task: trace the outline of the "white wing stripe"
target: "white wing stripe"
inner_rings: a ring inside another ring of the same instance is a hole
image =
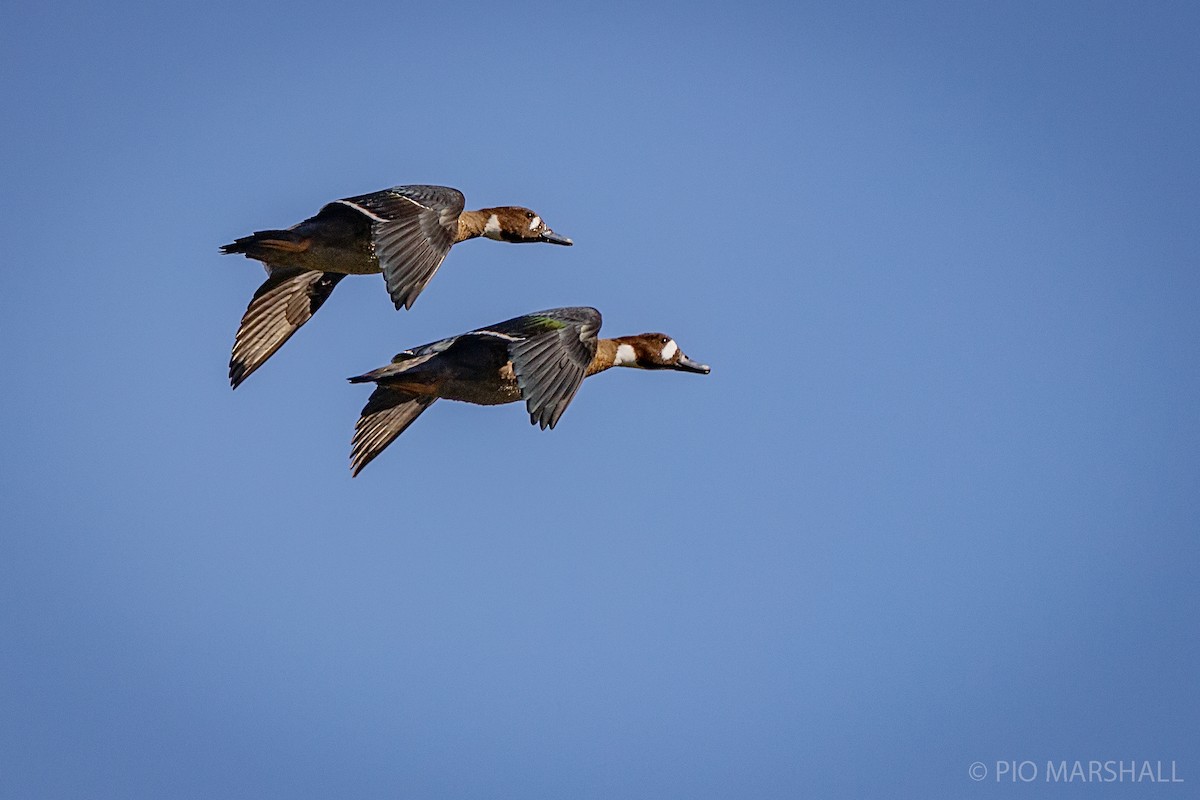
[[[384,222],[388,220],[372,212],[364,207],[345,199],[333,201],[333,202],[342,204],[352,208],[373,220],[377,222]]]

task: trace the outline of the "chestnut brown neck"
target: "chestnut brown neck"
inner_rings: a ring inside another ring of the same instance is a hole
[[[459,216],[457,233],[454,239],[454,243],[460,242],[483,235],[488,219],[494,211],[493,209],[481,209],[483,210],[463,211]]]
[[[614,366],[616,361],[616,355],[619,342],[614,339],[603,338],[598,340],[596,354],[589,365],[585,373],[585,377],[602,372]]]

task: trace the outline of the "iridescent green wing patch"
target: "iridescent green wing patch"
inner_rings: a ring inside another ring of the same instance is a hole
[[[520,390],[533,424],[537,424],[543,429],[554,427],[577,391],[596,352],[601,318],[599,312],[592,308],[573,307],[532,314],[510,321],[515,328],[521,323],[527,337],[510,343],[509,352]]]

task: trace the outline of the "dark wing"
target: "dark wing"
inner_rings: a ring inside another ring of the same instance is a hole
[[[273,354],[302,326],[310,319],[326,300],[344,275],[292,268],[274,271],[255,293],[242,319],[233,347],[229,368],[230,385],[235,389]]]
[[[380,386],[374,390],[357,423],[352,441],[351,462],[352,477],[356,475],[393,441],[427,408],[435,401],[437,397],[417,395]]]
[[[378,382],[413,372],[419,371],[436,357],[444,353],[465,337],[472,336],[470,334],[451,337],[404,351],[394,356],[389,364],[366,373],[348,378],[349,383]]]
[[[410,307],[437,270],[458,234],[458,221],[465,204],[463,193],[448,187],[417,185],[399,187],[337,201],[360,211],[372,220],[372,236],[375,252],[385,279],[388,291],[397,309]]]
[[[541,429],[553,428],[576,393],[597,351],[597,337],[601,324],[600,313],[593,308],[565,308],[544,311],[507,321],[487,330],[504,335],[518,335],[523,337],[507,345],[521,392],[533,423],[540,425]]]

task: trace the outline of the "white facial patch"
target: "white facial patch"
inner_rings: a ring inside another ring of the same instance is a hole
[[[614,362],[614,366],[632,366],[636,365],[637,359],[634,348],[630,344],[623,343],[618,346],[615,356]]]
[[[539,216],[534,216],[530,222],[529,226],[529,230],[537,230],[541,224],[541,220]]]
[[[496,213],[489,216],[484,229],[484,235],[489,238],[496,239],[500,239],[501,227]]]
[[[664,362],[670,362],[675,356],[679,349],[674,340],[670,340],[663,348],[661,353],[661,357]]]

